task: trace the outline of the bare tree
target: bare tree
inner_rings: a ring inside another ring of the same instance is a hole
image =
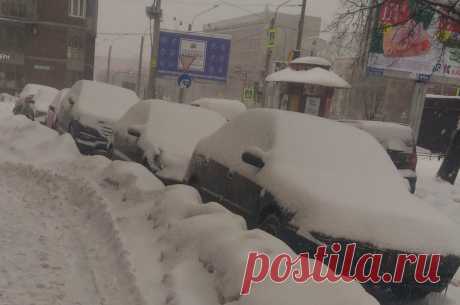
[[[336,15],[333,22],[329,25],[328,30],[334,33],[332,41],[340,49],[342,48],[352,52],[354,58],[351,81],[353,83],[358,83],[364,78],[367,67],[369,51],[374,42],[373,35],[379,31],[383,33],[383,25],[379,24],[377,16],[380,8],[387,4],[401,4],[406,0],[341,0],[341,6],[340,10]],[[410,14],[396,24],[392,24],[391,27],[397,28],[399,39],[404,42],[404,40],[410,40],[417,30],[418,23],[412,20],[421,16],[429,16],[428,21],[437,22],[433,18],[435,12],[441,18],[453,23],[460,23],[460,0],[411,0],[411,10]],[[362,100],[363,105],[364,115],[366,118],[374,117],[374,114],[380,111],[382,107],[382,103],[373,101]],[[348,99],[352,98],[353,94],[350,93]],[[347,104],[351,103],[350,99]]]

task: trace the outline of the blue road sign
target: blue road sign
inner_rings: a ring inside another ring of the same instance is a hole
[[[226,81],[229,68],[229,62],[231,46],[231,37],[226,35],[205,34],[165,31],[161,31],[160,36],[160,44],[158,60],[158,71],[159,75],[168,75],[179,76],[185,73],[194,78],[221,81]]]
[[[187,89],[191,87],[192,83],[192,79],[190,75],[187,74],[183,74],[178,78],[177,82],[180,88]]]

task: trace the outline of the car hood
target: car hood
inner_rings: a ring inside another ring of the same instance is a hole
[[[308,237],[313,232],[324,234],[336,238],[342,238],[370,244],[382,249],[403,250],[418,253],[433,253],[447,255],[451,254],[460,255],[460,240],[458,236],[459,227],[427,203],[410,194],[402,178],[389,183],[393,186],[393,192],[386,192],[388,188],[381,188],[376,184],[374,188],[363,189],[360,184],[361,178],[352,173],[346,177],[339,178],[332,173],[322,173],[312,172],[310,177],[303,172],[305,180],[293,179],[296,168],[291,168],[287,166],[267,165],[256,177],[256,182],[271,193],[283,207],[294,214],[291,224],[297,228],[299,234]]]

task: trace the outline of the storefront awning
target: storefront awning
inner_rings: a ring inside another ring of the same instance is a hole
[[[315,85],[327,87],[338,88],[344,88],[348,89],[351,88],[350,84],[339,76],[333,72],[318,67],[308,70],[303,70],[297,71],[290,68],[287,68],[272,74],[267,77],[266,81],[271,82],[279,82],[298,83]]]

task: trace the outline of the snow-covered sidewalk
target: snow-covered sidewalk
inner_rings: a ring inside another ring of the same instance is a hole
[[[436,174],[441,165],[441,161],[436,158],[420,157],[417,168],[418,181],[416,195],[427,202],[447,216],[455,222],[460,224],[460,179],[458,179],[456,185],[453,186],[436,178]],[[425,300],[418,302],[412,305],[453,305],[460,304],[460,270],[455,277],[453,282],[449,287],[446,294],[435,294],[430,296]]]

